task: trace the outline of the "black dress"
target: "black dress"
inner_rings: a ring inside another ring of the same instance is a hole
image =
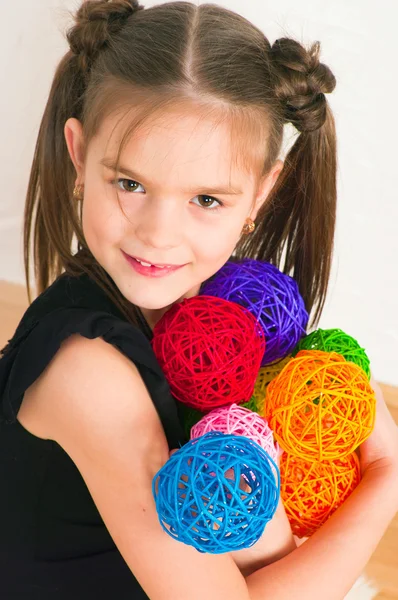
[[[73,277],[63,274],[30,305],[0,359],[0,599],[5,600],[127,600],[147,598],[116,547],[76,466],[63,449],[54,441],[41,439],[28,432],[16,418],[25,391],[39,376],[60,347],[60,342],[75,332],[90,339],[100,337],[116,347],[135,363],[148,389],[161,420],[170,449],[179,447],[186,442],[175,401],[151,348],[149,327],[143,322],[139,328],[129,324],[102,289],[87,276]]]

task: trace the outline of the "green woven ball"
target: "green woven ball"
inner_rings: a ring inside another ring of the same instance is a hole
[[[335,352],[341,355],[348,361],[355,363],[363,369],[370,380],[370,361],[365,351],[355,339],[340,329],[334,329],[318,329],[300,340],[293,353],[294,357],[300,350],[319,350],[327,352]]]
[[[177,407],[179,415],[181,421],[183,426],[184,432],[187,438],[190,439],[190,430],[205,414],[201,412],[186,405],[181,402],[177,401]]]
[[[256,397],[253,395],[252,395],[249,401],[241,404],[239,405],[241,406],[259,414],[260,411],[259,410],[258,403]]]

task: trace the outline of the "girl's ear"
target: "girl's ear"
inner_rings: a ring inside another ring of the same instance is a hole
[[[81,122],[75,118],[69,118],[66,122],[64,128],[64,133],[67,146],[71,159],[75,167],[77,175],[77,181],[79,184],[83,184],[84,161],[84,145],[83,130]]]
[[[278,177],[283,168],[284,164],[280,159],[277,159],[274,164],[269,174],[261,180],[260,179],[260,184],[253,204],[253,208],[249,216],[254,220],[257,216],[258,212],[263,204],[264,204]]]

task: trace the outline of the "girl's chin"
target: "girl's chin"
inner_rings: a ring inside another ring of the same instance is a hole
[[[128,295],[127,298],[130,302],[144,311],[165,311],[169,309],[172,305],[182,300],[186,295],[180,295],[176,297],[175,294],[169,296],[168,298],[164,293],[160,299],[158,293],[156,297],[152,296],[140,295]]]
[[[154,280],[147,278],[149,280],[137,283],[136,281],[127,283],[125,279],[114,280],[122,293],[128,301],[142,309],[147,310],[159,311],[170,308],[174,303],[179,302],[185,298],[189,298],[199,294],[201,286],[201,282],[193,285],[187,289],[186,282],[178,281],[170,282],[169,285],[162,285],[161,279]]]

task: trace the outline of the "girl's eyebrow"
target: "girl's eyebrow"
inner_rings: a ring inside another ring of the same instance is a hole
[[[227,185],[210,189],[208,186],[201,188],[206,190],[206,193],[228,195],[238,195],[243,193],[242,190]],[[119,164],[118,172],[122,173],[126,175],[135,181],[139,181],[140,182],[144,180],[138,173],[135,173],[130,169]],[[100,164],[113,171],[116,172],[116,163],[111,159],[104,157],[100,162]],[[188,192],[192,192],[192,190],[188,190]]]

